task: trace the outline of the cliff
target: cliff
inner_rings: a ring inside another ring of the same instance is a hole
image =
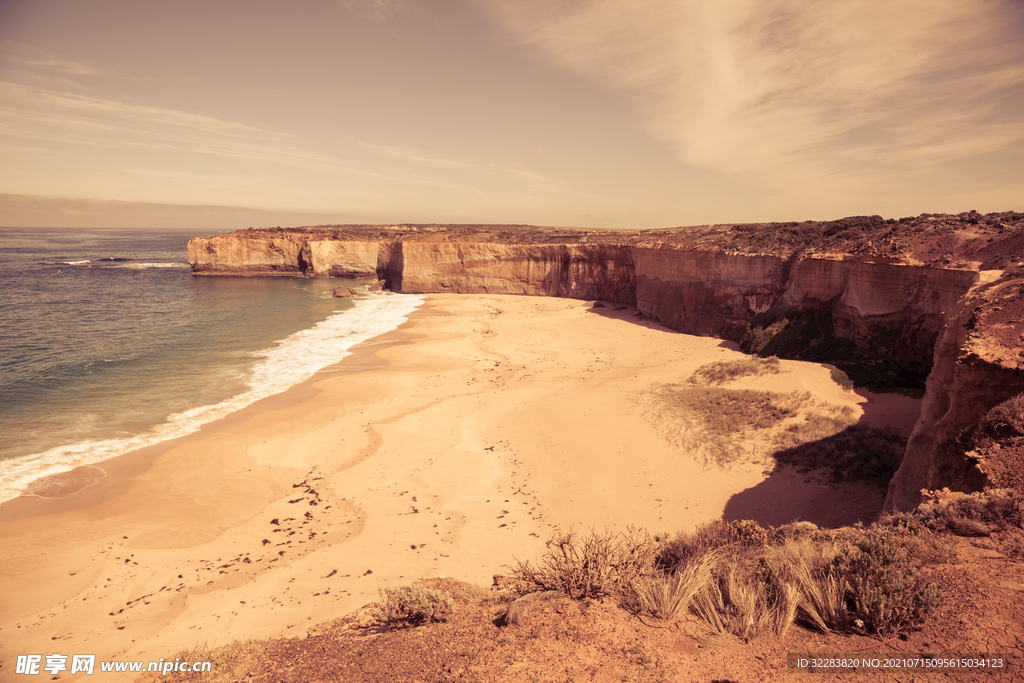
[[[963,490],[979,489],[985,485],[1020,488],[1023,482],[1021,439],[1010,439],[1008,444],[988,443],[986,448],[974,449],[977,439],[965,439],[993,407],[1024,392],[1024,272],[1018,263],[1006,271],[986,271],[981,280],[948,314],[935,347],[934,367],[928,379],[921,415],[909,440],[901,467],[890,483],[886,507],[893,510],[910,510],[921,501],[920,489],[947,487]],[[1023,255],[1019,253],[1011,256],[1018,262]]]
[[[829,222],[710,226],[644,231],[589,231],[513,226],[326,226],[280,230],[250,230],[190,241],[187,252],[195,275],[381,278],[392,291],[414,293],[447,292],[559,296],[630,304],[667,327],[687,333],[750,342],[766,352],[833,363],[855,376],[901,388],[927,385],[922,416],[911,438],[904,464],[891,484],[888,506],[896,510],[915,506],[922,488],[978,486],[980,466],[951,446],[963,429],[1003,398],[1021,392],[1020,336],[989,343],[1024,316],[1008,324],[995,308],[1016,294],[1015,283],[1024,253],[1024,216],[1011,212],[984,216],[971,212],[955,216],[930,215],[894,220],[860,216]]]

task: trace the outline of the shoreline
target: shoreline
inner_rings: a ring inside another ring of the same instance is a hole
[[[643,527],[652,532],[673,532],[721,517],[730,501],[774,479],[785,500],[747,495],[746,505],[763,516],[847,502],[851,519],[882,502],[857,489],[822,496],[811,484],[764,475],[756,464],[710,471],[672,448],[643,415],[640,399],[656,382],[681,381],[700,364],[743,356],[725,341],[682,335],[633,316],[633,308],[591,310],[585,301],[542,297],[430,294],[400,327],[353,348],[350,356],[279,395],[263,399],[179,441],[118,457],[104,481],[72,497],[0,504],[0,536],[12,550],[0,563],[0,584],[12,599],[0,609],[0,660],[36,651],[95,652],[100,658],[159,659],[204,642],[211,647],[247,637],[302,636],[306,627],[350,612],[375,598],[377,589],[440,574],[487,585],[503,564],[538,556],[554,526]],[[770,380],[772,390],[807,390],[854,405],[884,402],[903,430],[911,402],[841,392],[821,366],[783,361],[787,372]]]
[[[77,466],[70,470],[43,476],[31,481],[19,496],[0,502],[0,521],[30,514],[42,514],[94,504],[124,488],[117,485],[138,474],[156,457],[174,447],[202,438],[260,413],[293,404],[311,397],[311,386],[328,374],[358,372],[382,368],[387,366],[371,352],[367,354],[363,349],[389,343],[388,336],[402,329],[425,304],[421,303],[396,327],[352,347],[344,358],[315,372],[312,376],[277,393],[266,396],[216,419],[198,426],[194,431],[144,446],[98,461]],[[32,488],[58,488],[58,495],[43,495],[32,491]],[[358,354],[366,354],[366,361],[361,365],[347,362]],[[42,501],[68,501],[63,505],[50,506]],[[84,498],[84,502],[74,503]]]

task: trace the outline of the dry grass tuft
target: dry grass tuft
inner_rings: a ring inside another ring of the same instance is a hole
[[[772,356],[767,358],[752,357],[733,361],[721,361],[702,366],[695,371],[688,381],[693,384],[708,385],[718,385],[747,376],[759,376],[767,374],[778,374],[781,370],[781,364],[777,357]]]
[[[705,464],[725,467],[746,457],[755,457],[759,450],[764,458],[766,451],[791,449],[811,441],[820,441],[834,436],[855,424],[854,411],[851,407],[819,403],[806,392],[783,393],[676,384],[665,384],[656,387],[648,403],[646,415],[673,445],[702,459]]]
[[[773,455],[778,463],[792,466],[803,472],[819,469],[828,471],[834,482],[865,481],[885,487],[900,465],[907,441],[892,429],[878,429],[859,424],[852,424],[852,419],[841,414],[837,417],[813,416],[804,424],[794,426],[778,434],[776,442],[779,448]]]
[[[684,617],[691,607],[695,596],[711,579],[711,571],[719,560],[718,553],[711,551],[667,574],[659,572],[651,576],[641,577],[633,583],[631,597],[634,611],[642,612],[666,621],[675,621]]]
[[[891,526],[853,527],[835,532],[801,528],[762,528],[752,521],[713,523],[665,542],[659,557],[659,568],[670,576],[688,576],[688,583],[673,592],[690,598],[690,609],[714,635],[730,634],[747,641],[767,631],[783,637],[794,622],[822,632],[851,631],[889,635],[903,632],[922,623],[943,601],[937,588],[918,579],[914,560],[928,553],[927,529],[915,532]],[[665,612],[677,603],[668,599],[673,593],[663,584],[641,604],[654,615],[660,607],[657,599],[666,605]]]

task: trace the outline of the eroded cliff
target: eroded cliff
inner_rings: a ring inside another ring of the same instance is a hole
[[[251,230],[189,241],[189,259],[196,275],[381,278],[392,291],[415,293],[448,292],[561,296],[633,304],[644,314],[675,330],[738,341],[755,328],[770,353],[835,363],[854,372],[891,376],[896,385],[913,386],[929,377],[923,411],[900,471],[891,484],[889,506],[900,510],[916,505],[920,488],[976,485],[967,460],[950,445],[958,433],[1000,399],[1022,391],[1020,338],[1000,341],[1002,351],[989,358],[996,347],[985,341],[1007,326],[998,315],[982,313],[1020,292],[1011,283],[1024,257],[1024,216],[1012,213],[983,216],[972,212],[955,216],[926,215],[898,221],[862,216],[822,223],[709,226],[648,231],[589,231],[510,226],[328,226],[282,230]]]

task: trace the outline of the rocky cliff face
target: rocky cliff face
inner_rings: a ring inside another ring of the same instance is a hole
[[[981,267],[1016,270],[1024,255],[1024,228],[1014,214],[972,214],[887,221],[875,217],[775,226],[723,226],[643,232],[591,232],[510,226],[345,226],[279,230],[252,230],[189,241],[189,259],[196,275],[332,277],[383,279],[391,291],[522,294],[594,299],[635,305],[646,315],[675,330],[739,341],[755,321],[796,320],[771,348],[777,353],[853,366],[877,364],[905,369],[912,378],[930,376],[921,420],[911,440],[906,459],[890,490],[889,507],[899,510],[916,505],[919,489],[966,482],[970,478],[947,445],[966,424],[993,405],[993,398],[1020,392],[1018,357],[988,360],[973,349],[1003,323],[990,322],[979,328],[977,309],[1018,290],[992,288],[1008,276],[991,274],[978,286]]]
[[[243,232],[209,238],[193,238],[188,245],[188,258],[195,275],[222,275],[252,277],[279,276],[291,277],[300,276],[360,278],[372,278],[376,276],[380,249],[375,242],[349,241],[304,236],[300,237],[291,232],[264,233],[254,236]]]
[[[1021,473],[1016,465],[1008,468],[997,447],[986,452],[966,451],[958,437],[978,421],[994,406],[1024,392],[1024,271],[1016,267],[1011,271],[985,271],[977,284],[948,314],[935,348],[933,370],[929,376],[921,415],[911,435],[901,467],[890,483],[886,504],[889,510],[911,510],[921,502],[921,490],[948,487],[961,490],[976,490],[985,485],[1020,486]]]

